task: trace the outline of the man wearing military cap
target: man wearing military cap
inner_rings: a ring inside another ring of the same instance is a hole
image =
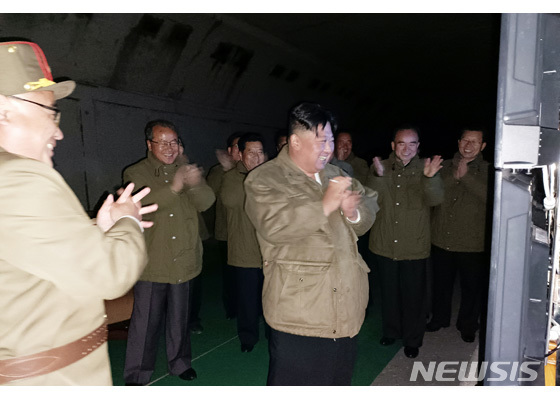
[[[158,205],[142,207],[140,201],[149,191],[148,187],[132,197],[133,185],[129,185],[115,202],[110,194],[100,209],[95,222],[89,219],[73,192],[53,167],[52,159],[57,141],[64,137],[59,127],[60,111],[55,106],[55,100],[68,96],[76,87],[73,81],[55,83],[43,52],[35,42],[0,42],[0,194],[0,317],[0,384],[19,385],[112,385],[106,338],[104,299],[119,298],[129,290],[141,274],[147,259],[142,230],[152,224],[142,220],[142,214],[154,211]]]

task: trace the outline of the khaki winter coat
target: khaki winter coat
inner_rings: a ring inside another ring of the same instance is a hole
[[[438,172],[432,179],[423,175],[424,161],[416,156],[405,166],[398,160],[393,152],[387,160],[383,160],[384,173],[382,177],[377,176],[374,165],[371,166],[370,171],[366,185],[379,193],[379,201],[380,211],[370,233],[369,244],[369,249],[375,254],[395,260],[415,260],[429,257],[431,244],[430,237],[430,207],[440,204],[443,200],[444,193],[442,179]]]
[[[458,181],[454,176],[461,155],[457,152],[453,160],[445,160],[441,172],[445,189],[445,197],[443,202],[432,210],[431,232],[433,244],[445,250],[459,252],[483,252],[485,248],[485,239],[489,169],[489,163],[483,159],[481,154],[468,164],[468,172]]]
[[[329,164],[319,173],[321,184],[307,176],[290,158],[288,148],[284,146],[278,157],[252,170],[245,181],[246,199],[245,210],[256,229],[264,264],[263,310],[266,321],[273,329],[297,335],[329,338],[352,337],[358,333],[363,322],[368,299],[368,268],[357,250],[357,235],[363,234],[372,226],[377,210],[377,193],[361,185],[357,180],[353,180],[353,189],[362,193],[362,202],[359,207],[360,221],[352,225],[338,210],[325,217],[321,200],[331,178],[344,174],[340,168]]]
[[[227,236],[228,258],[228,264],[236,267],[257,268],[262,268],[262,259],[259,246],[256,235],[255,229],[244,210],[245,198],[244,180],[249,173],[242,162],[238,162],[235,167],[224,174],[220,195],[221,200],[226,212],[228,238]]]
[[[154,221],[154,226],[144,231],[149,259],[148,264],[141,277],[141,281],[176,284],[191,280],[200,274],[202,267],[202,244],[199,232],[199,218],[198,213],[207,209],[215,202],[215,196],[212,190],[203,179],[200,185],[190,188],[185,188],[179,193],[174,193],[171,189],[171,183],[179,164],[163,164],[149,151],[148,157],[129,167],[123,172],[123,182],[135,182],[135,188],[149,186],[151,191],[142,201],[143,205],[158,203],[158,208],[156,212],[146,215],[145,220]]]

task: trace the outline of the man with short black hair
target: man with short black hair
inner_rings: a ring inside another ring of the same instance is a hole
[[[226,315],[226,319],[232,319],[237,317],[237,292],[235,282],[235,272],[232,266],[228,265],[227,260],[227,223],[225,210],[220,195],[224,173],[230,170],[241,160],[241,155],[238,146],[239,138],[244,134],[240,130],[230,135],[227,139],[227,151],[217,150],[216,153],[219,163],[213,166],[209,171],[207,177],[208,184],[212,189],[216,197],[214,219],[214,236],[218,243],[219,259],[222,266],[222,300]]]
[[[357,353],[357,335],[363,323],[368,299],[368,268],[356,249],[357,236],[368,230],[375,219],[377,194],[350,177],[344,176],[342,170],[327,163],[333,151],[333,132],[336,128],[336,122],[332,114],[318,104],[302,103],[290,111],[288,143],[276,158],[251,171],[245,181],[246,199],[245,209],[256,230],[263,260],[263,310],[266,321],[271,328],[269,339],[270,362],[267,385],[350,385]]]
[[[177,130],[173,123],[165,120],[155,120],[146,123],[145,136],[148,152],[147,157],[125,169],[122,180],[133,182],[139,187],[148,185],[153,189],[145,200],[159,203],[159,210],[152,217],[155,222],[155,228],[145,233],[149,259],[146,269],[134,287],[134,304],[129,328],[125,364],[124,378],[127,385],[144,385],[148,383],[154,370],[158,347],[158,337],[164,325],[165,331],[168,371],[186,381],[195,379],[197,375],[191,364],[191,349],[189,324],[189,302],[190,280],[199,275],[202,267],[202,245],[198,228],[199,219],[198,214],[211,206],[215,200],[214,194],[202,177],[202,170],[193,164],[179,164],[177,160],[179,155],[179,144]]]
[[[444,202],[433,209],[431,228],[432,237],[433,285],[432,318],[426,329],[429,333],[450,326],[452,296],[456,273],[459,272],[461,291],[460,309],[456,324],[464,342],[473,342],[478,328],[478,321],[481,310],[482,291],[488,289],[481,286],[488,268],[488,258],[485,252],[485,237],[489,173],[489,163],[482,158],[482,151],[486,147],[483,130],[475,128],[463,129],[458,144],[458,150],[453,159],[444,161],[441,173],[445,190]]]
[[[221,200],[226,212],[228,239],[227,243],[228,251],[228,265],[234,267],[237,298],[237,330],[242,352],[251,352],[259,339],[259,318],[262,313],[262,284],[263,280],[262,267],[262,259],[254,228],[244,209],[245,199],[245,191],[243,183],[248,173],[265,161],[262,136],[256,133],[246,133],[238,140],[238,147],[241,155],[241,159],[234,168],[224,174],[220,196]]]
[[[380,212],[370,232],[369,247],[374,256],[374,261],[379,271],[380,279],[382,314],[382,337],[380,341],[381,345],[391,345],[398,339],[402,339],[405,355],[410,358],[416,358],[423,341],[425,326],[426,263],[430,253],[430,207],[440,204],[443,200],[443,185],[439,173],[442,160],[440,156],[421,160],[418,155],[420,142],[417,128],[408,125],[397,128],[391,146],[393,151],[387,160],[374,159],[366,185],[379,193]]]
[[[133,185],[129,185],[115,202],[110,194],[99,210],[95,223],[89,218],[73,192],[53,166],[52,159],[57,142],[64,138],[59,126],[60,111],[54,102],[69,95],[75,88],[74,81],[54,82],[44,54],[36,42],[0,42],[0,323],[0,385],[112,385],[108,353],[106,320],[104,300],[117,298],[125,294],[139,277],[147,261],[146,247],[142,233],[143,228],[152,227],[152,222],[142,221],[142,215],[154,211],[157,205],[141,208],[140,202],[150,189],[146,188],[132,197]]]
[[[358,180],[364,185],[367,179],[369,168],[367,162],[363,159],[355,155],[352,150],[353,146],[352,137],[351,133],[347,131],[341,131],[336,135],[335,144],[335,156],[337,160],[348,163],[352,169],[352,176]]]

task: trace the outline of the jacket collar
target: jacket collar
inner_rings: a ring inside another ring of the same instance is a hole
[[[171,168],[174,170],[179,166],[176,162],[171,164],[165,164],[163,163],[155,157],[151,151],[148,151],[147,158],[147,162],[150,167],[154,172],[154,176],[159,176],[161,171],[164,169]]]
[[[238,161],[235,166],[236,170],[241,173],[246,175],[249,172],[245,166],[242,161]]]
[[[475,159],[468,163],[468,165],[473,167],[478,168],[478,167],[483,159],[482,153],[480,152],[476,157]],[[454,155],[452,162],[454,166],[457,166],[462,157],[460,153],[461,152],[456,152]]]
[[[405,166],[400,159],[398,159],[394,151],[389,155],[388,159],[391,166],[393,170],[396,169],[414,168],[422,167],[423,168],[422,162],[417,154],[411,159],[409,163]]]
[[[277,157],[278,162],[281,166],[288,181],[296,183],[305,183],[309,181],[316,182],[315,179],[311,178],[304,173],[294,162],[289,155],[289,151],[288,146],[284,146]],[[325,180],[325,169],[319,171],[319,176],[322,182],[326,181]]]

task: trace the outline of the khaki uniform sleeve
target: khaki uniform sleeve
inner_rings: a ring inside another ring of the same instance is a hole
[[[0,242],[11,244],[3,247],[2,256],[5,261],[28,273],[50,282],[62,291],[72,295],[103,299],[117,298],[127,292],[138,279],[147,261],[145,242],[139,226],[133,219],[125,218],[120,220],[105,234],[89,219],[75,195],[57,172],[32,160],[14,160],[3,172],[0,181],[0,218],[2,225],[0,232]]]

